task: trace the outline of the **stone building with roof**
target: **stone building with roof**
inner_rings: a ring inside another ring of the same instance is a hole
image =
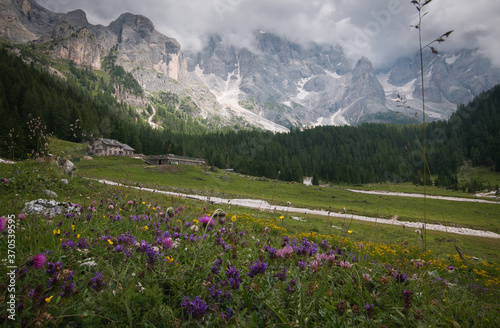
[[[157,155],[147,156],[145,159],[146,162],[153,165],[180,165],[178,164],[186,165],[201,166],[206,164],[206,160],[199,158],[195,158],[182,156],[171,154],[164,155]]]
[[[92,144],[89,145],[91,155],[98,156],[134,156],[134,149],[126,144],[124,144],[112,139],[106,139],[101,137],[94,140]]]

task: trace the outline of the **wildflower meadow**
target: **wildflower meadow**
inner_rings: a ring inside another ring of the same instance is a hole
[[[98,184],[81,178],[75,178],[67,185],[61,183],[58,169],[32,161],[3,169],[2,210],[0,222],[1,276],[1,326],[34,327],[38,326],[117,327],[405,327],[496,327],[500,324],[499,287],[499,265],[458,253],[434,258],[432,251],[396,242],[390,245],[369,241],[353,241],[347,231],[287,233],[288,214],[262,212],[257,216],[236,208],[220,208],[216,205]],[[23,212],[24,200],[38,199],[46,185],[64,194],[63,201],[71,203],[68,212],[56,215],[36,215]],[[8,263],[7,251],[11,234],[15,236],[15,263]],[[11,295],[15,295],[14,310],[7,306]]]

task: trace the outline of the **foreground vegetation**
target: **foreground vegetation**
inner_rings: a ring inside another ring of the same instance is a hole
[[[17,326],[51,325],[56,326],[180,326],[307,327],[381,327],[461,326],[478,327],[495,327],[500,324],[499,289],[499,259],[491,261],[481,249],[491,248],[490,256],[498,255],[499,244],[494,240],[428,232],[434,241],[424,253],[418,234],[398,228],[349,221],[349,215],[344,219],[301,217],[305,222],[295,220],[293,213],[265,213],[230,207],[219,209],[214,205],[134,190],[106,186],[76,177],[66,185],[60,180],[64,177],[54,166],[27,161],[13,165],[0,165],[0,174],[3,179],[0,198],[3,217],[15,213],[17,306],[16,319]],[[58,192],[59,200],[77,203],[81,212],[50,217],[22,213],[24,202],[41,197],[46,189]],[[7,247],[7,229],[1,232],[0,244],[3,258]],[[3,325],[12,325],[2,307]],[[5,301],[10,294],[2,287],[0,297]],[[6,262],[1,267],[1,274],[6,277]],[[461,252],[454,250],[456,244]]]

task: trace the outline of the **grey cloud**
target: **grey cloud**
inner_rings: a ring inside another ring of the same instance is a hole
[[[409,0],[386,0],[382,1],[360,0],[191,0],[184,1],[174,0],[88,0],[84,2],[73,0],[37,0],[40,4],[60,12],[65,12],[76,9],[85,9],[90,23],[107,25],[125,11],[143,15],[151,19],[159,31],[178,40],[184,48],[195,48],[201,45],[200,36],[210,33],[219,33],[227,40],[243,45],[248,45],[248,39],[252,32],[259,29],[273,32],[286,36],[289,40],[299,42],[314,41],[318,42],[339,43],[354,57],[365,56],[372,60],[375,66],[379,68],[389,65],[398,57],[415,52],[418,48],[418,33],[409,26],[416,23],[416,10]],[[467,48],[480,47],[482,52],[494,60],[495,64],[500,65],[500,60],[495,56],[500,50],[499,38],[500,28],[496,22],[497,17],[500,13],[500,2],[485,0],[435,0],[427,6],[429,12],[424,21],[424,39],[429,41],[451,29],[455,30],[449,41],[439,47],[444,50],[463,47]]]

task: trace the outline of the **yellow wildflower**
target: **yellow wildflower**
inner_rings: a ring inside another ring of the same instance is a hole
[[[143,200],[142,204],[145,205],[146,204]]]
[[[45,298],[45,302],[48,303],[50,303],[53,297],[53,295],[47,298]]]
[[[75,230],[75,225],[71,225],[72,232],[73,231]]]
[[[149,229],[147,225],[144,227],[144,230],[148,230]]]
[[[77,239],[81,238],[80,237],[80,234],[77,234]]]
[[[282,216],[279,217],[280,220],[283,220],[284,218],[283,214]]]
[[[60,229],[55,230],[54,228],[53,233],[55,235],[60,235],[61,231],[60,233]]]
[[[349,234],[353,233],[353,230],[349,230],[348,233],[351,233]]]
[[[193,219],[193,222],[197,225],[199,222],[197,219]]]
[[[113,241],[112,241],[109,239],[107,239],[107,242],[111,245],[113,245]]]
[[[166,258],[166,262],[169,264],[171,264],[174,260],[172,256],[167,256]]]
[[[233,215],[231,218],[231,221],[234,222],[237,220],[236,216]]]

